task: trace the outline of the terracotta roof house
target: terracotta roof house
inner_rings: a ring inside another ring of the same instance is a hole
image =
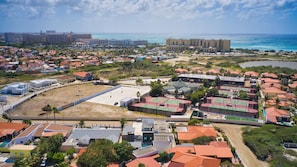
[[[230,159],[230,161],[233,157],[233,155],[229,146],[225,147],[219,147],[211,145],[195,145],[194,148],[195,146],[196,155],[198,155],[210,157],[221,159]]]
[[[296,89],[297,85],[297,81],[292,82],[294,83],[287,85],[290,87],[288,88],[295,89]]]
[[[126,164],[126,167],[138,167],[139,164],[144,164],[145,166],[146,167],[161,167],[161,165],[152,157],[146,157],[144,158],[137,158],[131,161]]]
[[[229,75],[234,76],[240,76],[241,72],[241,70],[229,70],[228,73]]]
[[[294,80],[297,80],[297,73],[292,76],[290,77]]]
[[[193,69],[192,67],[192,73],[202,74],[203,73],[202,68],[198,67],[194,67]]]
[[[278,77],[276,74],[272,73],[264,72],[266,73],[262,73],[262,77],[268,78],[277,79]]]
[[[252,71],[248,71],[244,73],[245,77],[258,78],[259,77],[259,73]]]
[[[261,78],[261,82],[264,83],[280,83],[280,80],[276,79],[266,78]]]
[[[176,152],[174,156],[172,157],[171,161],[168,166],[169,167],[219,167],[220,165],[220,160],[218,159],[202,156],[185,153]]]
[[[283,91],[278,88],[272,87],[268,87],[264,89],[262,89],[262,91],[264,95],[270,97],[268,98],[272,98],[278,95],[283,94],[281,95],[285,95],[288,93],[284,91]]]
[[[211,69],[206,73],[211,74],[217,75],[220,74],[220,71],[215,69]]]
[[[92,80],[93,77],[91,73],[87,72],[83,72],[85,71],[81,72],[77,72],[73,73],[74,77],[79,80],[85,81],[89,81]]]
[[[21,131],[25,130],[25,128],[29,125],[21,123],[5,122],[0,122],[0,142],[3,141],[7,140],[11,140],[14,136],[18,135]]]
[[[217,137],[217,133],[213,127],[209,126],[188,126],[186,131],[183,131],[177,132],[178,139],[181,143],[185,142],[184,143],[190,142],[194,139],[202,136]]]
[[[174,72],[181,74],[188,73],[188,70],[182,68],[178,68],[174,70],[176,71]]]
[[[277,124],[279,123],[290,122],[290,113],[288,111],[284,110],[278,109],[275,107],[271,107],[264,110],[266,110],[266,122],[269,123],[273,123]]]

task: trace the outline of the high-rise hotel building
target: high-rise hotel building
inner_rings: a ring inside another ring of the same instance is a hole
[[[170,39],[172,38],[168,39],[167,38],[166,43],[167,49],[172,50],[191,49],[198,49],[202,50],[206,52],[211,52],[220,51],[229,52],[230,50],[230,45],[231,41],[229,40],[221,39],[217,40],[211,39]]]

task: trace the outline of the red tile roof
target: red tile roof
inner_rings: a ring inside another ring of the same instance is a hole
[[[178,139],[181,140],[187,141],[192,140],[198,137],[205,136],[210,136],[217,137],[217,134],[214,128],[213,127],[199,126],[188,126],[187,129],[189,131],[185,132],[178,132]]]
[[[290,115],[288,111],[278,109],[275,107],[269,107],[271,108],[267,108],[266,111],[266,117],[267,121],[274,123],[278,122],[277,121],[276,117],[289,117]]]
[[[264,77],[273,78],[277,79],[278,77],[276,74],[272,73],[271,73],[265,72],[267,73],[262,73],[263,78]]]
[[[280,80],[276,79],[266,78],[261,78],[262,83],[280,83]]]
[[[131,161],[125,165],[127,166],[125,167],[139,167],[137,166],[141,163],[145,165],[145,167],[161,167],[161,166],[154,158],[150,157],[147,157],[143,158],[137,158],[132,161]]]
[[[218,159],[207,157],[196,155],[185,153],[176,152],[174,156],[172,157],[171,161],[168,166],[169,167],[219,167],[220,165],[220,160]]]
[[[13,129],[17,132],[19,132],[24,129],[29,125],[21,123],[5,122],[0,122],[0,129]]]
[[[80,77],[85,77],[90,73],[86,72],[76,72],[72,74],[75,76]]]
[[[174,72],[179,73],[188,73],[188,70],[180,68],[178,68],[174,70],[176,71]]]
[[[226,147],[218,147],[211,145],[196,145],[194,146],[195,148],[196,154],[199,155],[212,157],[221,158],[231,158],[229,159],[233,158],[233,155],[230,148],[228,146]]]
[[[245,76],[258,77],[259,77],[259,73],[252,71],[247,71],[246,73],[245,71]]]

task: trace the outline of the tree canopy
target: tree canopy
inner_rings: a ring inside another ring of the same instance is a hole
[[[133,148],[130,143],[126,142],[128,141],[124,141],[121,143],[117,143],[113,144],[112,141],[105,139],[99,139],[89,145],[86,151],[79,158],[77,164],[81,167],[104,167],[113,162],[118,162],[118,163],[132,159],[133,155],[132,156]]]
[[[164,95],[163,94],[163,86],[161,82],[159,81],[154,81],[156,82],[151,82],[151,87],[150,96],[156,97]]]

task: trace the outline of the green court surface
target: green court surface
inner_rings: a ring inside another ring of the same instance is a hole
[[[258,122],[258,120],[253,118],[241,117],[234,116],[228,115],[227,115],[224,117],[228,120],[238,120],[243,121],[254,122]]]
[[[143,104],[141,107],[145,108],[158,110],[170,112],[174,112],[177,110],[174,108],[170,108],[165,105],[166,106],[162,106],[147,104]]]
[[[248,112],[248,109],[239,108],[224,106],[220,106],[212,104],[211,104],[209,108],[213,109],[226,110],[232,111],[243,112]]]
[[[248,88],[236,87],[222,86],[219,88],[226,90],[234,90],[241,91],[250,92],[250,89]]]
[[[246,107],[248,106],[248,102],[246,101],[231,99],[233,100],[227,99],[229,100],[222,98],[213,98],[213,102],[217,103],[228,104],[230,103],[234,105],[244,106]]]

